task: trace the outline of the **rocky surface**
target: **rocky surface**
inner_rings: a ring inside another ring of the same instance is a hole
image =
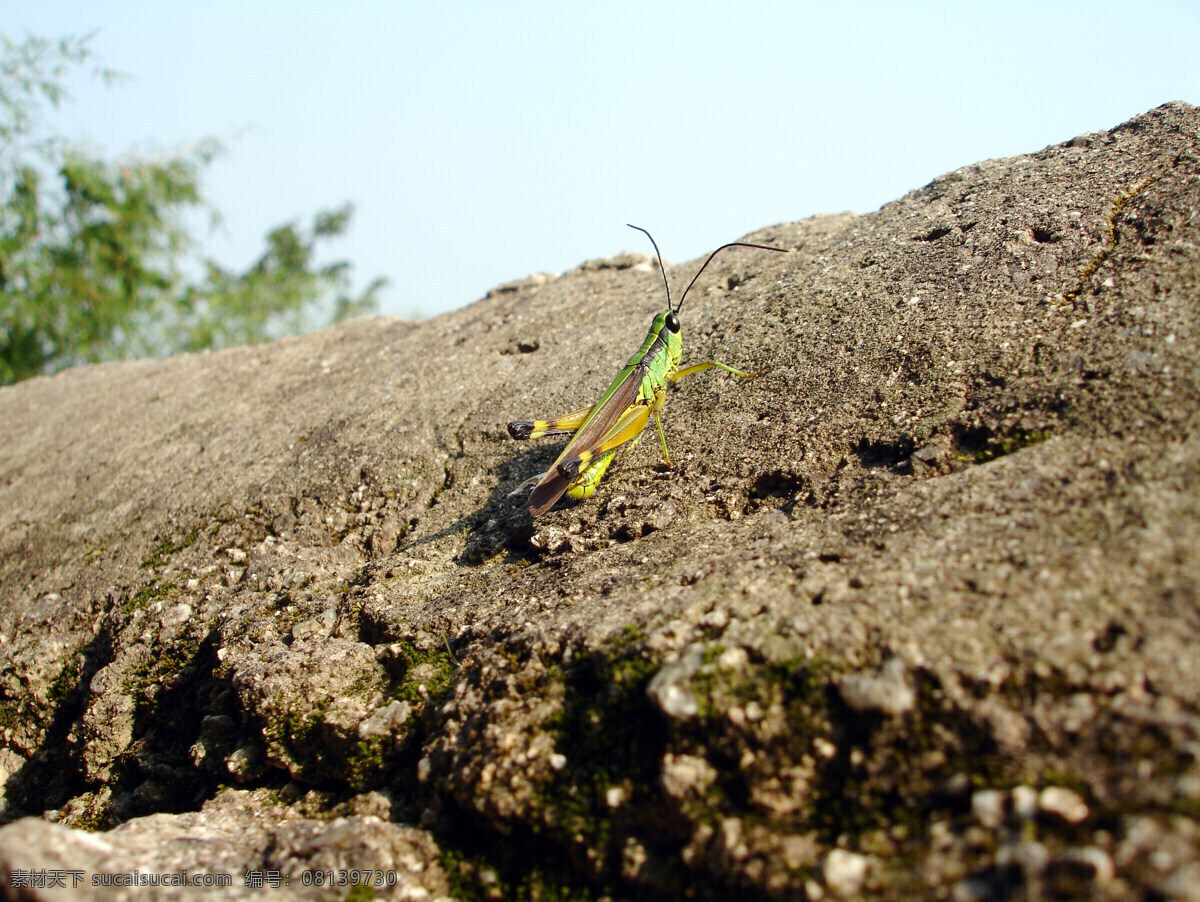
[[[57,871],[232,874],[231,887],[124,888],[165,897],[344,898],[367,887],[316,885],[313,875],[359,868],[395,876],[370,890],[382,898],[663,898],[1200,898],[1200,110],[1172,103],[1118,126],[1028,155],[964,166],[868,216],[830,215],[759,230],[746,240],[792,248],[790,256],[734,248],[706,270],[682,314],[685,362],[710,359],[770,373],[748,383],[711,370],[680,382],[664,413],[675,469],[665,468],[650,437],[584,502],[531,521],[516,487],[553,461],[558,442],[512,443],[504,421],[564,412],[594,400],[663,306],[661,278],[639,254],[504,285],[467,309],[420,323],[371,318],[263,347],[80,369],[0,390],[0,680],[1,888],[9,898],[111,897],[112,889],[31,886]],[[678,287],[697,262],[668,269]]]

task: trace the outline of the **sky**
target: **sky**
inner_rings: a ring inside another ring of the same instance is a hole
[[[219,231],[199,230],[203,253],[231,268],[246,268],[259,257],[270,229],[352,201],[356,211],[350,232],[327,247],[325,260],[349,260],[360,289],[380,274],[390,279],[379,312],[428,316],[467,305],[496,285],[539,271],[563,272],[589,259],[651,249],[627,221],[650,229],[669,263],[689,260],[765,226],[848,209],[865,214],[961,165],[1040,149],[1082,133],[1105,130],[1171,99],[1200,105],[1200,2],[935,2],[456,2],[152,2],[0,0],[0,32],[19,42],[28,34],[52,39],[97,32],[90,44],[102,63],[129,76],[112,88],[81,70],[66,82],[73,99],[49,119],[57,132],[112,157],[164,152],[215,136],[227,149],[203,177],[206,198],[224,217]]]

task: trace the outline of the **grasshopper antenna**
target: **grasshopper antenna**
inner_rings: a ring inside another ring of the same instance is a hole
[[[789,249],[748,243],[738,242],[733,242],[722,246],[713,251],[685,289],[681,297],[678,306],[674,309],[677,315],[687,295],[691,288],[705,269],[717,254],[726,249],[732,247],[741,247],[754,248],[786,253],[790,253]]]
[[[649,231],[645,229],[631,224],[627,224],[628,227],[643,232],[650,240],[655,250],[658,260],[661,272],[663,276],[668,300],[668,309],[672,308],[670,293],[669,280],[668,282],[661,254],[655,241]]]

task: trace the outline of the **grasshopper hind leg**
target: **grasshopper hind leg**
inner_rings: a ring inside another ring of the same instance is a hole
[[[536,439],[548,435],[570,434],[578,430],[593,408],[589,406],[569,413],[559,417],[542,420],[526,421],[511,421],[506,424],[507,431],[513,439],[520,440]],[[513,497],[527,492],[537,485],[547,474],[540,473],[519,484],[507,497]]]
[[[591,461],[571,482],[566,493],[571,498],[577,500],[583,500],[590,497],[595,491],[617,454],[616,449],[605,453]]]
[[[638,444],[639,436],[607,452],[596,458],[573,479],[567,493],[572,499],[583,500],[592,495],[608,471],[613,466],[620,466],[633,448]]]
[[[580,409],[559,417],[545,420],[523,421],[513,421],[507,423],[507,430],[513,439],[522,440],[535,439],[547,435],[569,434],[578,430],[592,410],[592,406]]]
[[[593,494],[612,463],[621,461],[627,452],[627,446],[606,453],[592,460],[590,464],[578,473],[570,483],[566,492],[567,496],[575,500],[585,500]],[[513,497],[523,494],[531,489],[541,481],[545,474],[539,473],[523,482],[507,495]]]

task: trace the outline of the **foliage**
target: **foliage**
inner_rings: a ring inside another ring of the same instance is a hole
[[[85,362],[148,356],[258,342],[374,309],[385,279],[377,279],[358,297],[350,293],[350,264],[315,265],[317,245],[346,231],[353,207],[318,213],[307,231],[292,222],[271,231],[260,259],[245,272],[230,272],[211,260],[197,261],[193,256],[195,241],[184,224],[188,214],[207,212],[215,223],[219,217],[206,205],[200,190],[201,174],[222,148],[210,139],[170,154],[105,161],[49,132],[39,124],[47,107],[56,108],[67,98],[62,84],[67,71],[92,60],[86,38],[52,43],[34,37],[17,46],[5,37],[0,62],[0,385]],[[116,78],[110,70],[95,70],[108,83]],[[202,270],[199,280],[186,273]]]

